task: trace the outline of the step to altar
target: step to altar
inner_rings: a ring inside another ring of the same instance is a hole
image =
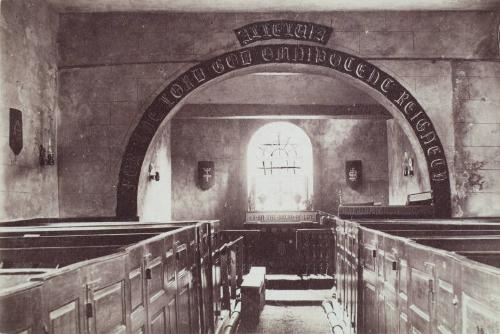
[[[329,289],[333,287],[334,280],[332,276],[328,275],[319,274],[307,275],[302,275],[270,274],[266,274],[266,289],[285,290],[302,290]]]
[[[281,290],[267,289],[265,297],[265,305],[285,305],[296,306],[319,305],[326,299],[331,298],[331,289],[326,289],[288,290]]]

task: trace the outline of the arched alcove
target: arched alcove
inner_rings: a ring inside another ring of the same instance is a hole
[[[192,67],[183,72],[158,93],[152,102],[146,109],[137,126],[132,133],[122,160],[117,193],[117,216],[135,216],[137,212],[137,194],[139,177],[145,156],[151,141],[161,123],[166,119],[170,119],[191,93],[202,86],[235,76],[254,72],[281,71],[313,73],[329,76],[338,76],[372,96],[389,111],[398,122],[414,147],[418,161],[425,161],[436,208],[436,217],[451,217],[451,204],[449,172],[443,147],[431,120],[418,102],[406,88],[393,77],[376,66],[360,58],[337,50],[309,45],[287,44],[274,45],[268,44],[239,49],[219,55]]]

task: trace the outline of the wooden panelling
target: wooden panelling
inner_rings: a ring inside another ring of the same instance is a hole
[[[430,333],[430,300],[434,283],[431,275],[416,268],[411,268],[410,306],[409,306],[412,328],[421,333]]]
[[[132,270],[129,274],[130,289],[131,299],[131,305],[132,311],[136,310],[140,306],[143,304],[143,280],[144,280],[141,266]]]
[[[78,300],[74,300],[67,304],[53,310],[49,313],[50,325],[50,334],[75,334],[79,333],[79,304]]]
[[[177,324],[179,333],[192,333],[191,328],[191,315],[190,292],[189,283],[184,286],[180,288],[178,298],[179,306],[177,314],[178,315]]]
[[[166,333],[172,334],[177,333],[177,301],[176,296],[169,301],[167,305],[166,312],[168,316],[167,327]]]
[[[165,271],[166,282],[169,283],[175,281],[176,264],[175,263],[175,254],[173,249],[171,245],[167,250],[165,254],[166,260],[166,273]]]
[[[123,280],[112,285],[93,291],[93,300],[95,311],[95,333],[120,333],[125,332],[126,327],[125,322],[124,297],[124,285]]]
[[[145,329],[142,327],[138,329],[133,332],[135,334],[145,334]]]
[[[159,298],[161,294],[165,293],[164,288],[163,262],[161,257],[157,257],[147,263],[146,269],[148,293],[149,298],[149,302],[152,303]]]
[[[0,332],[8,334],[27,333],[39,333],[42,331],[40,310],[37,310],[34,306],[41,303],[41,287],[37,284],[32,284],[23,290],[14,292],[7,295],[0,295]]]
[[[472,298],[464,293],[462,296],[463,307],[462,305],[462,314],[463,328],[462,333],[477,333],[481,334],[494,333],[500,333],[500,320],[498,311],[498,307],[496,308],[491,307]]]
[[[151,334],[161,334],[168,333],[168,330],[166,326],[165,314],[165,310],[163,308],[158,314],[154,315],[153,316],[151,322]]]
[[[363,282],[363,295],[362,293],[363,301],[363,308],[362,332],[368,334],[377,333],[378,327],[377,300],[377,294],[375,285],[365,282]]]

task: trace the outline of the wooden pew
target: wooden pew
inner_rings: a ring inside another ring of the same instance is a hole
[[[83,255],[90,249],[106,249],[113,253],[80,262],[70,259],[65,267],[41,274],[33,272],[26,277],[40,282],[36,287],[41,295],[41,301],[33,306],[43,308],[35,313],[41,317],[30,317],[31,324],[25,328],[33,333],[57,332],[64,333],[105,333],[109,332],[146,333],[207,333],[218,326],[212,323],[219,318],[211,314],[207,315],[213,305],[213,293],[220,294],[220,288],[207,293],[207,286],[212,281],[211,241],[216,239],[215,222],[201,222],[194,224],[176,224],[177,229],[164,224],[122,224],[116,223],[93,226],[86,223],[73,226],[46,226],[35,229],[39,237],[22,237],[35,232],[26,227],[0,228],[3,249],[8,253],[18,252],[16,259],[23,253],[34,255],[34,251],[29,249],[30,242],[40,250],[47,251],[51,242],[58,239],[62,245],[54,251],[55,258],[51,262],[57,262],[63,256],[58,254],[75,254],[78,247]],[[12,290],[1,289],[0,304],[4,308],[5,302],[17,296]],[[0,320],[0,333],[10,326],[8,322]],[[80,239],[78,246],[69,246]],[[113,239],[113,245],[106,244]],[[230,282],[238,282],[231,278]]]
[[[345,317],[359,333],[384,333],[416,331],[423,333],[437,332],[441,333],[470,332],[489,333],[500,332],[500,323],[494,314],[499,313],[500,297],[497,291],[500,284],[500,270],[474,261],[487,259],[484,263],[498,265],[499,237],[491,234],[498,230],[497,218],[488,221],[468,220],[436,222],[424,221],[373,222],[360,224],[337,220],[337,298],[343,306]],[[356,238],[359,244],[358,251],[359,265],[353,278],[351,269],[354,259],[348,255],[354,250],[351,245],[356,244]],[[356,275],[360,284],[349,284]],[[357,315],[360,321],[354,320]]]
[[[86,226],[86,227],[77,226],[67,230],[61,227],[56,229],[48,227],[40,228],[27,227],[19,228],[0,228],[0,261],[7,267],[15,268],[26,267],[40,267],[51,268],[60,267],[93,258],[110,254],[125,245],[135,243],[165,231],[173,231],[176,227],[163,225],[154,227],[147,224],[146,233],[142,233],[142,229],[135,227],[114,226],[111,231],[101,226],[98,229]]]

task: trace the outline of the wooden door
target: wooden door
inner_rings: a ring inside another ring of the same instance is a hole
[[[127,332],[126,319],[126,297],[125,299],[126,278],[125,269],[126,257],[126,253],[118,253],[106,257],[93,260],[93,262],[83,268],[83,281],[85,284],[85,298],[86,302],[84,308],[88,333],[93,334],[119,334]]]
[[[432,260],[432,252],[428,249],[420,247],[414,244],[407,244],[407,249],[406,253],[410,271],[409,300],[409,306],[410,332],[426,334],[431,333],[432,309],[431,310],[434,299],[435,283],[435,266]]]
[[[50,334],[73,334],[84,333],[85,315],[80,310],[84,307],[85,297],[82,287],[82,278],[84,271],[77,269],[64,271],[59,274],[52,277],[44,282],[42,289],[42,303],[44,321]]]
[[[173,235],[168,235],[164,236],[162,235],[147,242],[144,246],[144,255],[143,260],[145,269],[144,274],[146,282],[145,287],[145,291],[147,314],[148,321],[146,326],[151,334],[167,333],[170,334],[176,333],[176,321],[175,316],[176,308],[175,304],[176,300],[176,291],[175,268],[173,245]]]
[[[360,313],[360,333],[375,334],[378,330],[378,306],[377,273],[378,269],[377,262],[377,237],[373,232],[363,229],[360,233],[360,252],[361,264],[360,266],[362,271],[360,275],[361,279],[360,285],[362,290],[360,294],[361,298],[359,302],[362,306],[362,310]]]
[[[383,292],[385,300],[384,306],[386,332],[391,333],[399,333],[399,320],[398,287],[399,282],[398,277],[400,266],[399,261],[402,251],[400,243],[397,239],[387,237],[383,237],[383,244],[382,246],[384,250],[383,265],[383,278],[381,282],[381,289]]]
[[[196,290],[193,284],[193,271],[195,267],[194,258],[191,253],[193,244],[195,241],[195,229],[188,229],[179,232],[175,236],[175,241],[176,265],[177,269],[176,273],[177,279],[177,325],[178,333],[194,333],[198,332],[198,322]]]
[[[200,311],[203,315],[199,318],[203,321],[200,324],[202,333],[207,333],[210,331],[214,332],[213,303],[213,289],[211,277],[212,273],[212,258],[211,254],[212,250],[210,241],[211,225],[207,223],[201,225],[198,231],[199,237],[199,246],[200,266],[199,270],[200,274],[201,301],[200,306]]]
[[[145,246],[141,243],[127,248],[127,253],[126,274],[128,282],[127,299],[127,306],[129,317],[128,321],[132,334],[136,334],[147,333],[147,325],[146,290],[146,285],[145,268],[147,264],[147,257],[145,257]]]
[[[434,302],[434,314],[432,327],[434,333],[454,333],[459,331],[459,328],[455,326],[459,323],[460,315],[457,311],[458,297],[457,287],[459,286],[461,277],[459,262],[447,254],[435,252],[433,256],[435,265],[436,274],[436,278]]]

